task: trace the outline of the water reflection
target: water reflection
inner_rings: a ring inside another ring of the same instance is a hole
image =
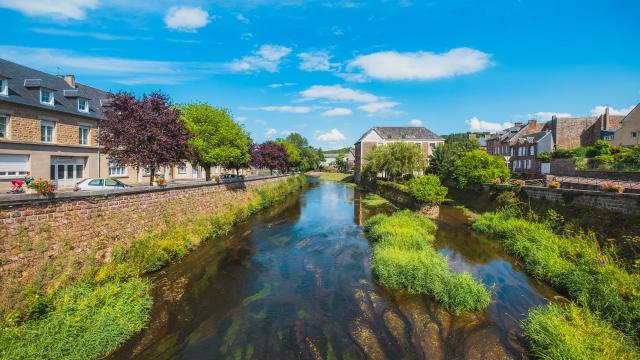
[[[323,182],[301,195],[236,227],[229,238],[209,242],[180,263],[166,269],[155,276],[155,303],[150,327],[121,348],[111,358],[258,359],[374,359],[523,358],[524,348],[518,324],[529,307],[543,303],[555,294],[548,288],[530,279],[501,252],[495,242],[473,235],[460,209],[443,207],[440,215],[437,247],[449,257],[453,269],[469,271],[494,289],[493,301],[487,311],[451,316],[429,298],[380,288],[372,279],[369,262],[370,248],[360,226],[370,215],[391,210],[389,206],[370,208],[360,204],[364,195],[339,183]]]

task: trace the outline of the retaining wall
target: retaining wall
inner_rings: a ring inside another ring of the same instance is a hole
[[[439,206],[426,204],[418,201],[413,198],[408,194],[391,186],[380,184],[376,184],[372,190],[388,200],[392,203],[397,206],[411,209],[419,212],[430,218],[437,218],[439,215]]]
[[[640,214],[640,194],[624,193],[620,194],[597,191],[570,189],[556,189],[540,187],[525,186],[521,192],[529,198],[546,200],[570,206],[586,207],[604,209],[615,212],[627,214]]]

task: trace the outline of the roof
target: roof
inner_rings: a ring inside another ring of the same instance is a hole
[[[107,99],[108,92],[78,83],[76,83],[76,88],[71,87],[62,77],[49,74],[24,66],[0,58],[0,76],[8,79],[9,97],[0,96],[0,103],[6,102],[62,112],[79,116],[97,119],[103,119],[101,100]],[[55,104],[52,106],[40,104],[40,87],[53,91]],[[78,111],[77,97],[89,99],[89,114]]]
[[[373,127],[362,136],[358,141],[359,143],[369,132],[374,131],[382,138],[386,140],[409,140],[413,139],[420,140],[445,140],[433,132],[423,127]]]
[[[626,121],[636,117],[639,118],[640,118],[640,103],[634,107],[624,118],[621,122],[623,123]]]
[[[535,143],[539,141],[547,135],[548,135],[548,131],[543,131],[534,133],[527,134],[522,136],[519,140],[526,141],[530,143]]]

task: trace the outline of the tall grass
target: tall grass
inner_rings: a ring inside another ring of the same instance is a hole
[[[449,271],[447,258],[436,251],[432,244],[434,240],[434,233],[437,227],[433,222],[421,215],[404,209],[390,216],[384,215],[377,215],[368,220],[364,227],[373,244],[372,269],[381,285],[396,289],[401,289],[414,293],[431,295],[447,309],[456,314],[471,310],[479,310],[484,308],[490,303],[490,295],[488,290],[468,273],[453,273]]]
[[[586,308],[579,307],[573,304],[560,305],[556,304],[532,308],[523,323],[524,332],[531,344],[530,353],[538,358],[547,359],[562,359],[571,360],[594,359],[620,359],[640,359],[640,352],[637,346],[619,331],[615,329],[608,323],[600,319]]]
[[[14,314],[0,323],[0,359],[88,359],[97,358],[110,353],[131,336],[142,329],[147,322],[152,301],[149,291],[151,285],[140,276],[155,271],[187,254],[202,242],[228,233],[236,223],[244,220],[252,214],[277,202],[306,184],[306,177],[300,175],[272,185],[265,185],[251,193],[246,202],[229,205],[218,213],[187,217],[179,221],[168,220],[163,227],[134,239],[129,246],[120,245],[113,248],[111,260],[78,277],[83,280],[64,289],[35,296],[28,309],[21,314]]]
[[[537,278],[548,282],[565,293],[578,304],[586,307],[624,333],[640,342],[640,276],[628,273],[616,265],[609,257],[599,250],[598,243],[594,236],[586,234],[557,235],[552,229],[552,225],[544,222],[532,222],[516,215],[512,211],[502,210],[495,213],[488,213],[478,216],[472,227],[478,231],[495,234],[502,242],[507,251],[519,257],[523,262],[525,270]]]

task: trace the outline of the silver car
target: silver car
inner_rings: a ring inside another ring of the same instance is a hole
[[[130,186],[116,179],[108,178],[87,178],[89,179],[84,179],[76,184],[73,191],[87,191],[108,190],[112,190],[129,188]]]

